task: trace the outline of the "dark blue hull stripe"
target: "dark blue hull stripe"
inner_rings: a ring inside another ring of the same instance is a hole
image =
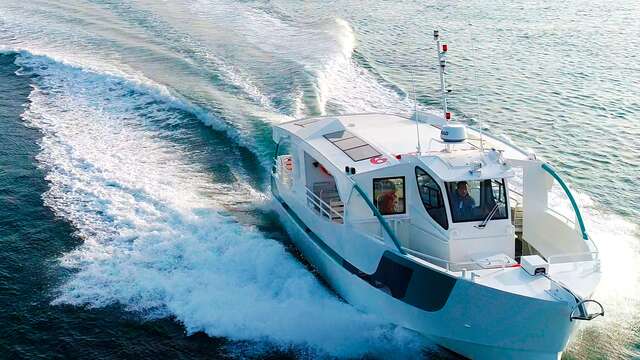
[[[388,294],[395,298],[425,311],[431,312],[440,310],[446,303],[457,280],[446,274],[427,268],[401,256],[389,251],[385,251],[374,274],[368,274],[363,272],[343,258],[316,235],[281,198],[274,194],[274,196],[294,221],[309,237],[313,242],[338,264],[348,271],[366,282],[375,288]]]

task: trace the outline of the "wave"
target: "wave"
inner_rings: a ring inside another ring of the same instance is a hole
[[[23,52],[16,59],[23,75],[33,75],[34,86],[23,121],[42,131],[41,152],[36,159],[46,171],[50,189],[43,195],[46,205],[73,225],[84,242],[76,249],[63,255],[59,263],[72,273],[57,289],[54,305],[67,304],[92,308],[118,304],[147,318],[171,316],[184,325],[188,333],[201,332],[238,341],[266,342],[269,347],[293,348],[334,356],[362,356],[367,353],[416,355],[425,344],[419,337],[370,315],[362,313],[340,300],[326,288],[276,241],[266,237],[253,227],[241,225],[224,212],[225,197],[230,202],[237,202],[244,197],[255,201],[257,194],[247,186],[212,182],[205,170],[189,162],[186,150],[163,138],[161,127],[153,126],[154,121],[180,121],[180,116],[168,104],[157,101],[157,95],[133,89],[124,80],[87,71]]]
[[[173,29],[151,14],[138,14],[140,9],[131,8],[124,12],[134,19],[128,22],[139,25],[147,35],[130,29],[132,37],[138,37],[144,45],[131,51],[132,44],[116,33],[114,38],[102,37],[104,33],[83,32],[68,26],[52,26],[46,33],[34,27],[33,23],[41,22],[43,28],[51,25],[52,19],[44,14],[36,13],[33,22],[23,22],[26,10],[15,8],[9,9],[1,8],[0,13],[3,19],[0,23],[0,51],[11,52],[24,52],[35,56],[39,56],[80,69],[125,80],[131,88],[137,88],[165,102],[171,102],[172,106],[194,114],[205,124],[225,133],[236,142],[254,152],[266,168],[270,159],[264,157],[265,150],[252,134],[255,130],[255,119],[265,119],[276,122],[291,120],[287,115],[278,113],[271,103],[271,99],[263,93],[255,79],[242,68],[217,56],[215,49],[210,49],[197,38]],[[162,81],[177,77],[166,75],[177,69],[200,75],[206,73],[206,95],[204,99],[194,98],[176,83]],[[110,21],[121,22],[114,14],[118,14],[116,3],[112,7],[92,5],[88,11],[99,13]],[[147,64],[140,60],[149,54],[167,59],[167,68],[158,69],[158,64]],[[158,44],[156,39],[163,39],[164,44]],[[72,18],[69,23],[80,19]]]
[[[256,52],[261,65],[266,67],[259,76],[263,76],[271,71],[283,77],[268,93],[278,92],[277,88],[289,80],[293,85],[283,97],[294,97],[291,115],[296,117],[343,112],[356,113],[370,111],[405,113],[412,111],[414,105],[400,89],[378,81],[378,75],[358,63],[358,59],[354,59],[357,45],[356,34],[348,21],[338,17],[328,17],[289,15],[276,4],[260,5],[249,5],[245,3],[231,3],[206,0],[201,0],[194,3],[191,10],[198,19],[224,24],[234,30],[233,34],[243,46],[250,45],[251,52]],[[230,20],[227,15],[232,12],[238,15]],[[256,64],[245,64],[250,67]],[[236,59],[239,63],[244,60]]]
[[[333,112],[348,112],[352,113],[373,112],[406,113],[413,111],[415,104],[396,87],[388,87],[378,80],[375,73],[362,67],[354,57],[357,43],[353,30],[348,22],[337,17],[331,31],[340,50],[327,60],[320,66],[315,68],[317,83],[318,101],[322,113]],[[362,57],[361,53],[355,57]]]
[[[639,241],[640,237],[640,228],[623,217],[604,210],[588,196],[584,194],[578,194],[578,200],[583,206],[583,213],[589,235],[596,243],[599,249],[599,257],[601,261],[602,279],[593,297],[605,306],[606,316],[590,322],[588,326],[583,326],[573,338],[569,345],[569,350],[578,354],[588,354],[594,344],[598,344],[600,354],[608,354],[608,356],[624,358],[640,358],[640,352],[632,345],[640,343],[640,335],[637,331],[637,325],[640,321],[640,315],[637,310],[640,306],[640,268],[636,259],[640,253]]]
[[[196,104],[173,91],[163,84],[158,83],[135,71],[128,69],[122,69],[103,63],[96,65],[86,61],[82,58],[71,58],[67,56],[51,56],[35,51],[5,47],[0,47],[0,52],[7,53],[17,53],[21,55],[21,65],[31,69],[41,68],[45,69],[53,65],[64,66],[65,71],[71,71],[75,74],[86,73],[93,75],[98,82],[105,83],[115,83],[119,86],[137,94],[143,94],[152,103],[158,103],[165,109],[179,110],[192,115],[202,123],[217,131],[224,133],[227,139],[236,144],[247,149],[256,156],[264,169],[269,169],[271,159],[260,137],[250,136],[261,124],[248,124],[236,123],[217,115],[210,109]],[[253,111],[256,115],[263,114],[273,119],[288,120],[288,117],[278,116],[267,109],[263,109],[262,112]],[[232,70],[227,69],[228,77],[232,76]],[[29,75],[28,71],[20,70],[24,74]],[[175,118],[167,121],[179,121]],[[249,83],[242,87],[250,87]]]

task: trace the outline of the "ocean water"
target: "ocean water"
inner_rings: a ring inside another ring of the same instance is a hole
[[[20,1],[0,1],[0,318],[0,358],[293,358],[457,358],[416,335],[353,308],[330,291],[298,254],[269,209],[268,168],[272,150],[270,125],[303,116],[373,111],[410,113],[415,107],[428,111],[438,108],[437,77],[432,29],[439,28],[450,47],[448,75],[453,117],[533,149],[556,166],[578,195],[590,234],[601,248],[604,276],[595,298],[603,302],[608,314],[583,326],[569,344],[565,359],[626,359],[640,357],[640,194],[636,185],[640,178],[640,28],[640,6],[635,1],[491,2],[274,1],[245,2],[202,0],[166,1]]]

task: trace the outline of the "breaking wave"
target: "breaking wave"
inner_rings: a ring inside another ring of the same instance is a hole
[[[199,165],[191,163],[186,149],[167,139],[159,123],[178,123],[183,120],[171,101],[166,101],[140,87],[132,87],[123,80],[55,62],[45,57],[21,53],[16,61],[23,75],[36,75],[28,109],[23,116],[25,122],[43,133],[38,161],[46,171],[50,189],[43,195],[46,205],[73,224],[84,243],[61,258],[61,265],[71,270],[71,274],[58,289],[54,303],[96,307],[118,304],[147,318],[172,316],[184,325],[188,333],[202,332],[235,340],[264,342],[275,347],[299,347],[334,356],[361,356],[370,352],[377,354],[416,354],[424,344],[416,335],[386,323],[374,316],[362,313],[340,300],[326,288],[275,240],[266,237],[253,227],[240,224],[224,212],[225,202],[257,201],[262,196],[241,182],[224,183],[214,182]]]

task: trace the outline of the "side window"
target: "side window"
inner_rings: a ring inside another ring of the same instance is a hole
[[[378,209],[382,215],[402,214],[406,212],[405,205],[405,177],[390,177],[388,178],[377,178],[373,179],[373,200],[374,204]]]
[[[415,170],[418,188],[422,202],[427,212],[431,217],[436,222],[445,229],[448,229],[448,222],[443,197],[441,189],[437,183],[429,174],[417,166]]]

